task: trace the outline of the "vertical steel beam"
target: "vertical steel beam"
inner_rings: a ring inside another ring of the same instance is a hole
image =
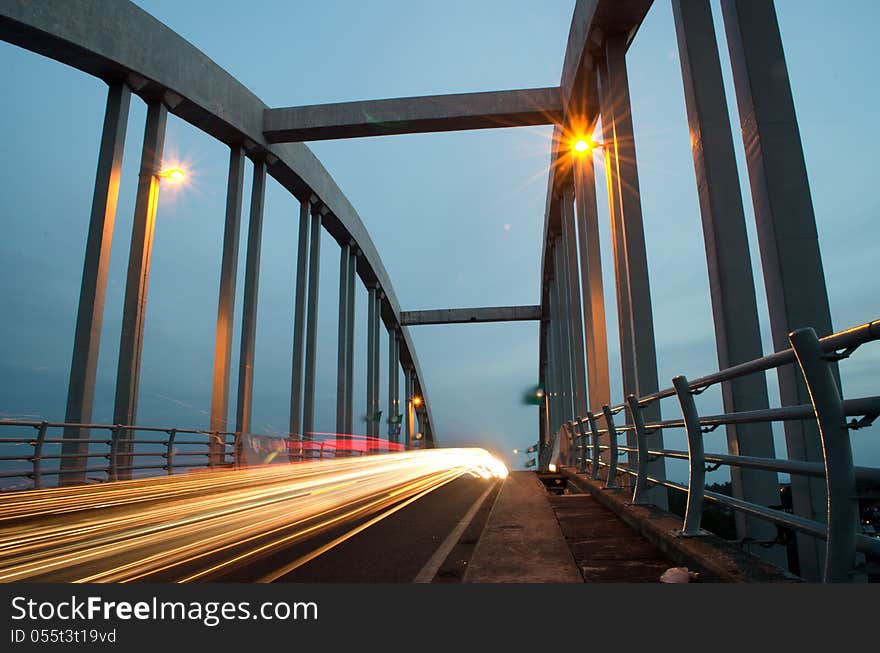
[[[401,354],[400,347],[402,336],[401,328],[399,325],[396,330],[395,349],[395,358],[396,362],[395,371],[395,409],[394,413],[396,420],[395,430],[398,435],[397,441],[401,443],[402,414],[400,394],[401,387],[400,383],[401,365]]]
[[[300,202],[297,263],[295,287],[295,306],[293,330],[293,347],[289,431],[291,439],[302,440],[303,375],[304,346],[306,313],[306,292],[308,272],[310,226],[310,201],[304,197]]]
[[[563,374],[564,367],[563,360],[561,317],[558,299],[558,278],[553,278],[549,285],[551,312],[552,376],[553,398],[551,415],[552,421],[551,435],[555,435],[565,418]]]
[[[138,392],[147,295],[160,179],[157,175],[161,168],[168,108],[160,101],[151,101],[148,105],[135,207],[124,302],[114,410],[114,423],[124,425],[133,425],[136,421]],[[119,459],[119,479],[130,478],[131,453],[134,434],[130,430],[120,434],[123,441],[118,449],[121,455]]]
[[[259,289],[259,279],[266,176],[266,161],[255,158],[251,194],[246,258],[239,366],[236,423],[236,431],[243,436],[251,431],[253,371],[256,338],[257,304]]]
[[[375,382],[375,373],[378,368],[378,357],[376,353],[377,349],[375,341],[378,331],[373,325],[378,323],[377,306],[377,299],[378,288],[372,285],[368,290],[367,350],[366,409],[366,437],[375,437],[374,426],[374,418],[377,401],[377,390]]]
[[[398,335],[396,327],[392,327],[388,332],[388,338],[389,342],[388,351],[389,356],[388,361],[388,405],[387,403],[388,414],[387,418],[388,424],[388,441],[397,443],[399,439],[399,433],[397,427],[397,417],[399,405],[399,395],[398,380],[399,374],[398,367],[399,351]]]
[[[763,356],[745,219],[720,62],[709,0],[672,0],[705,244],[719,370]],[[779,501],[778,479],[775,473],[732,466],[730,470],[733,496],[767,507]],[[769,407],[765,374],[754,374],[721,384],[725,413],[765,409]],[[767,423],[726,426],[728,450],[731,454],[767,458],[775,457],[771,425]],[[738,539],[772,540],[777,536],[774,524],[735,511]],[[781,548],[752,547],[751,552],[780,565],[785,565],[785,550]]]
[[[347,352],[348,280],[348,267],[350,263],[350,246],[346,244],[341,247],[340,256],[338,319],[337,375],[336,438],[338,443],[347,438],[347,434],[344,429],[345,423],[346,392],[347,386],[346,372],[347,368],[346,356]]]
[[[561,212],[562,228],[562,245],[561,258],[567,277],[567,304],[569,308],[569,328],[572,346],[573,392],[572,400],[573,408],[573,418],[583,418],[587,411],[587,387],[584,350],[584,333],[581,308],[581,292],[578,265],[578,257],[574,210],[574,189],[570,186],[566,186],[561,193],[562,208]]]
[[[625,262],[627,287],[625,287],[629,314],[623,316],[631,331],[632,376],[630,381],[635,383],[635,389],[624,387],[624,397],[631,393],[639,397],[659,390],[650,287],[643,225],[630,97],[625,56],[626,50],[626,34],[609,34],[606,38],[605,49],[604,76],[600,76],[603,130],[610,129],[610,135],[606,130],[604,153],[610,164],[610,177],[616,208],[619,212],[616,229],[622,237],[623,258]],[[663,509],[667,506],[666,488],[658,486],[648,492],[648,499]],[[649,464],[649,471],[654,477],[665,478],[665,461],[662,457]],[[660,406],[657,402],[645,408],[646,421],[660,420]],[[635,445],[635,437],[628,431],[628,443]],[[662,447],[662,433],[657,433],[657,444]]]
[[[221,265],[212,386],[210,422],[209,430],[213,432],[228,431],[230,371],[239,247],[245,158],[244,150],[241,145],[232,145],[230,149],[222,256]],[[225,463],[225,445],[222,435],[210,439],[210,462],[212,466]]]
[[[375,299],[375,319],[371,324],[374,331],[373,340],[374,353],[373,351],[374,364],[372,368],[372,381],[374,392],[373,425],[373,437],[378,438],[380,435],[381,413],[382,414],[380,398],[380,327],[382,312],[382,301],[385,295],[378,287]]]
[[[544,458],[544,449],[550,441],[551,427],[552,381],[551,383],[552,355],[550,337],[551,330],[549,316],[550,312],[548,298],[547,281],[543,280],[542,299],[546,308],[541,323],[541,337],[543,341],[544,358],[539,371],[540,383],[544,393],[542,404],[539,431],[541,435],[539,442],[539,457]]]
[[[821,337],[833,331],[813,206],[802,146],[775,9],[772,0],[731,0],[721,3],[744,142],[770,317],[772,339],[775,350],[787,349],[789,332],[802,327],[813,327]],[[824,461],[817,425],[804,421],[790,421],[784,425],[789,458],[817,462]],[[793,476],[791,485],[794,513],[804,517],[821,520],[826,506],[826,489],[820,480]],[[804,535],[798,535],[799,574],[810,581],[821,578],[824,543]],[[806,386],[792,366],[785,366],[778,369],[780,397],[783,405],[807,404],[810,400]]]
[[[130,105],[131,91],[123,82],[109,85],[104,118],[83,268],[65,416],[67,423],[87,423],[91,422],[108,272],[119,189],[125,138]],[[59,483],[63,485],[85,483],[86,475],[89,430],[74,427],[65,429]]]
[[[558,416],[560,404],[558,396],[558,340],[557,336],[558,318],[554,289],[555,279],[550,278],[547,282],[548,302],[549,307],[548,338],[550,352],[548,361],[549,377],[548,383],[550,402],[550,425],[549,434],[551,438],[555,436],[559,420]]]
[[[612,94],[608,68],[604,59],[598,59],[596,63],[601,113],[603,152],[612,242],[612,252],[615,275],[615,284],[622,382],[624,396],[635,393],[638,397],[635,369],[633,330],[630,305],[630,283],[627,264],[620,192],[617,191],[619,182],[612,143],[614,139],[613,119],[615,104]],[[597,406],[592,410],[600,410]]]
[[[358,253],[352,241],[350,247],[350,256],[348,270],[348,278],[347,297],[348,301],[346,318],[347,322],[346,359],[346,368],[345,372],[346,384],[346,398],[344,428],[345,434],[351,434],[353,430],[353,410],[354,392],[353,388],[354,380],[353,368],[354,360],[355,324],[355,283]]]
[[[317,334],[319,287],[321,237],[322,229],[322,218],[327,208],[312,204],[311,214],[309,271],[308,282],[307,326],[305,352],[304,397],[303,416],[303,440],[309,441],[313,440],[315,421],[315,390],[317,351]]]
[[[404,369],[405,381],[405,408],[404,417],[405,421],[404,428],[405,439],[404,444],[407,449],[413,447],[413,428],[414,424],[413,405],[413,370],[410,366]]]
[[[560,322],[562,361],[562,382],[564,393],[562,423],[568,423],[573,417],[574,373],[573,336],[571,325],[571,307],[569,303],[570,292],[568,285],[568,273],[566,269],[564,254],[564,243],[561,233],[555,238],[554,251],[554,273],[556,277],[557,305],[559,309]]]
[[[574,181],[579,247],[583,317],[583,326],[585,337],[588,386],[588,407],[596,412],[602,405],[610,403],[609,363],[599,233],[597,204],[593,161],[591,152],[584,156],[575,158]]]

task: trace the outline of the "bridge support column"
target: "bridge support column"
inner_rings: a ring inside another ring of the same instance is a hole
[[[130,88],[121,82],[109,86],[100,146],[83,270],[75,333],[65,419],[69,423],[91,423],[108,272],[131,95]],[[86,475],[89,430],[70,427],[64,430],[62,451],[60,485],[85,483]]]
[[[775,9],[771,0],[733,0],[721,4],[730,55],[748,169],[770,317],[772,339],[775,350],[789,348],[788,333],[803,327],[812,327],[821,338],[833,331],[814,212],[799,131]],[[785,422],[787,451],[791,459],[822,462],[823,454],[817,426],[809,421]],[[793,476],[791,488],[795,514],[823,522],[827,498],[822,480]],[[798,535],[799,574],[810,580],[821,579],[825,542]],[[792,365],[778,370],[780,397],[783,405],[810,404],[809,392]]]
[[[551,437],[555,435],[564,419],[563,400],[563,358],[561,330],[561,318],[558,300],[558,278],[554,278],[548,282],[548,289],[550,308],[550,332],[551,354],[550,365],[552,394],[551,409]]]
[[[631,106],[625,57],[627,37],[623,34],[608,34],[605,45],[605,61],[598,61],[603,135],[612,219],[615,262],[618,273],[618,312],[620,317],[622,362],[624,377],[624,397],[631,393],[640,396],[659,390],[649,279],[640,198]],[[646,499],[662,509],[668,505],[665,487],[655,487],[647,492]],[[665,463],[663,457],[649,464],[649,475],[665,478]],[[656,402],[645,410],[646,422],[660,420],[660,407]],[[662,446],[662,433],[655,436],[655,446]],[[636,439],[628,437],[633,447]]]
[[[347,290],[347,306],[346,319],[348,327],[346,333],[346,367],[345,371],[346,387],[345,394],[346,398],[344,426],[343,432],[349,435],[353,433],[353,391],[354,377],[353,371],[354,353],[355,321],[355,284],[358,254],[354,244],[350,243],[349,263],[347,271],[348,275]]]
[[[210,422],[209,429],[213,432],[228,431],[230,371],[239,247],[245,158],[243,146],[233,145],[230,149],[230,161],[229,165],[218,305],[212,387]],[[221,436],[217,441],[212,438],[209,448],[210,464],[214,466],[225,463],[225,445]]]
[[[574,189],[570,186],[566,186],[561,193],[562,208],[561,212],[562,230],[560,260],[566,277],[569,329],[571,341],[571,355],[573,386],[572,400],[573,417],[585,417],[587,410],[587,388],[584,351],[585,343],[581,307],[581,292],[578,265],[578,257],[574,210]]]
[[[707,259],[719,370],[763,356],[745,219],[714,26],[708,0],[673,0],[673,6]],[[732,466],[730,470],[733,496],[765,506],[779,504],[778,478],[775,473]],[[769,407],[766,380],[764,374],[754,374],[721,384],[725,413],[765,409]],[[730,454],[768,458],[775,457],[771,425],[767,424],[727,425],[727,445]],[[776,537],[776,528],[771,524],[736,511],[737,537],[771,541]],[[750,547],[751,552],[784,567],[787,555],[784,548]]]
[[[553,255],[556,301],[558,320],[558,332],[560,336],[559,346],[560,358],[562,409],[559,417],[561,423],[571,420],[573,416],[572,397],[573,393],[572,368],[572,336],[570,326],[570,309],[568,302],[567,276],[564,265],[562,236],[558,235],[554,240]]]
[[[543,460],[544,448],[549,445],[553,428],[554,403],[553,394],[554,389],[553,376],[553,350],[551,334],[552,332],[549,301],[549,292],[545,283],[542,301],[546,307],[545,312],[545,317],[542,321],[542,333],[545,354],[542,375],[544,395],[541,426],[542,438],[540,442],[540,455]]]
[[[373,426],[373,438],[379,438],[381,434],[380,429],[382,414],[380,395],[381,386],[380,385],[380,327],[382,320],[382,301],[384,298],[384,294],[378,287],[375,302],[375,319],[372,323],[372,327],[374,331],[373,339],[374,353],[374,365],[372,368],[372,380],[374,391]]]
[[[321,243],[322,217],[327,211],[326,207],[320,207],[313,203],[311,210],[307,313],[307,323],[305,353],[304,396],[302,436],[304,441],[310,441],[314,440],[315,414],[315,395],[318,301],[319,297],[320,251]]]
[[[346,374],[348,368],[346,359],[347,355],[348,330],[350,326],[348,322],[348,268],[351,260],[349,244],[341,246],[340,259],[338,333],[337,366],[336,440],[338,446],[342,445],[343,441],[347,440],[349,435],[345,430],[345,421],[347,400],[346,393],[348,385]]]
[[[310,223],[309,219],[310,203],[308,198],[300,199],[297,264],[295,286],[292,369],[289,430],[291,459],[295,456],[302,458],[303,367],[306,311],[306,292],[308,271]]]
[[[255,159],[251,195],[245,274],[239,367],[236,425],[236,431],[243,436],[251,431],[253,375],[258,297],[266,175],[266,162],[261,159]]]
[[[593,161],[591,152],[582,157],[575,157],[574,170],[574,183],[579,246],[583,321],[583,328],[585,336],[588,396],[588,407],[594,412],[600,410],[603,405],[610,404],[610,383],[604,296],[598,223],[598,216]]]
[[[160,181],[157,173],[161,170],[167,115],[167,108],[161,100],[148,103],[129,257],[121,332],[114,411],[114,423],[124,425],[134,425],[136,421],[140,370],[148,285]],[[131,477],[133,431],[120,432],[121,441],[117,449],[118,479],[124,480]]]
[[[560,420],[559,414],[561,410],[560,381],[561,375],[559,371],[559,359],[560,361],[558,326],[559,318],[555,287],[556,279],[552,278],[547,283],[548,299],[550,310],[549,330],[550,354],[549,368],[550,372],[551,404],[550,403],[551,424],[550,435],[555,437]],[[548,251],[552,257],[551,251],[548,247]]]
[[[556,361],[558,392],[558,404],[557,423],[554,430],[558,431],[572,416],[571,394],[572,394],[570,341],[568,314],[565,298],[566,292],[564,272],[560,263],[562,246],[561,237],[558,235],[554,237],[553,256],[554,274],[555,312],[557,319],[557,357]],[[568,447],[564,438],[560,442],[560,452],[566,452]]]
[[[397,329],[395,326],[388,330],[389,345],[388,350],[389,354],[388,383],[388,436],[389,442],[398,443],[400,430],[398,418],[399,410],[399,343]]]
[[[414,386],[413,381],[413,368],[407,367],[404,372],[405,382],[405,402],[404,421],[404,446],[408,449],[413,447],[414,408],[413,403]]]
[[[378,408],[378,385],[377,381],[378,373],[378,325],[379,317],[377,309],[378,305],[378,288],[372,285],[368,290],[367,352],[366,407],[366,434],[368,438],[376,437],[376,412]]]

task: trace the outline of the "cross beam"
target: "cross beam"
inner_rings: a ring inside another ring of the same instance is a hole
[[[404,311],[400,313],[402,326],[410,326],[437,324],[470,323],[512,321],[536,321],[541,319],[541,306],[527,306],[488,307],[480,308],[442,309],[414,311]]]
[[[265,138],[270,143],[323,140],[384,135],[554,124],[561,122],[563,111],[561,90],[555,87],[543,88],[386,99],[268,109],[264,110],[263,129]]]

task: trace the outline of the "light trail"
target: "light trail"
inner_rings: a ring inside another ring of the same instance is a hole
[[[278,563],[273,571],[260,573],[261,580],[274,580],[460,475],[488,478],[506,477],[507,468],[483,449],[433,449],[416,451],[160,477],[81,486],[12,492],[0,496],[0,582],[178,582],[209,581],[326,531],[360,520],[367,520],[327,543]]]

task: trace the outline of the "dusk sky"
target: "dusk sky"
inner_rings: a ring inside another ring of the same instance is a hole
[[[574,0],[504,0],[271,2],[267,0],[139,0],[135,3],[183,36],[273,107],[366,99],[558,85]],[[353,139],[309,144],[366,224],[404,310],[539,303],[542,230],[552,127],[536,127]],[[6,43],[0,43],[4,145],[0,163],[0,418],[63,420],[81,272],[107,86],[102,81]],[[880,2],[847,0],[845,9],[826,0],[777,0],[776,4],[811,186],[835,330],[880,317],[880,278],[877,274],[878,202],[877,56],[875,26],[880,22]],[[707,271],[671,3],[657,0],[640,29],[628,59],[661,386],[681,372],[693,378],[717,369]],[[169,116],[165,160],[186,165],[190,180],[180,188],[163,187],[159,203],[147,312],[138,424],[208,428],[228,148],[174,116]],[[526,460],[510,450],[537,442],[537,408],[520,403],[522,392],[537,382],[538,323],[412,327],[440,445],[486,446],[517,468]],[[267,434],[286,433],[288,421],[298,202],[270,179],[264,220],[254,384],[253,431]],[[105,314],[93,421],[111,423],[125,275],[146,106],[136,97],[132,99]],[[339,249],[326,233],[322,245],[316,430],[335,431],[336,331]],[[772,350],[751,201],[720,9],[713,3],[750,239],[765,353]],[[596,166],[614,403],[622,399],[605,180]],[[845,397],[879,394],[880,345],[867,345],[841,367]],[[366,291],[358,283],[355,373],[355,431],[365,430]],[[251,168],[245,182],[230,412],[233,419]],[[880,466],[879,428],[853,433],[855,464]],[[381,330],[381,406],[386,410],[387,337]],[[707,392],[697,405],[707,412],[721,412],[720,392]],[[707,451],[725,450],[721,432],[707,438]],[[668,433],[670,448],[685,448],[682,434]],[[687,468],[670,462],[669,475],[681,479]],[[770,375],[771,404],[778,404],[775,375]],[[664,403],[664,416],[679,415],[675,403]],[[783,439],[777,435],[777,454],[784,455]]]

